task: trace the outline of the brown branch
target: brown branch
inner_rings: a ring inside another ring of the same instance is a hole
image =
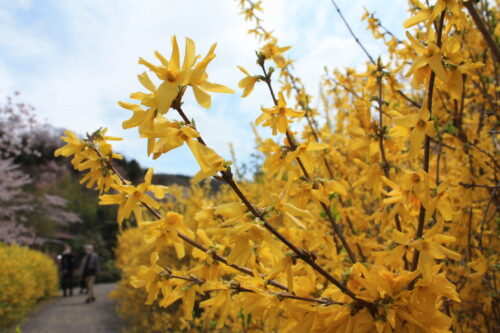
[[[344,17],[340,9],[334,0],[331,0],[331,1],[342,20],[349,31],[351,35],[355,40],[356,42],[361,48],[368,58],[370,62],[374,65],[376,65],[376,63],[373,58],[368,52],[364,46],[358,38],[354,33],[346,19]],[[417,107],[420,107],[419,103],[418,103],[414,101],[409,97],[401,90],[397,90],[397,92],[411,104]]]
[[[221,178],[225,183],[229,185],[234,192],[254,217],[260,220],[265,228],[270,232],[291,250],[293,251],[297,258],[301,259],[327,280],[336,286],[342,292],[354,300],[359,304],[369,309],[371,313],[376,313],[376,310],[373,304],[364,300],[357,298],[354,293],[315,262],[315,258],[309,251],[300,249],[296,246],[269,223],[262,213],[257,210],[243,193],[235,181],[229,169],[225,171],[221,171]],[[192,126],[192,124],[183,111],[181,107],[178,104],[174,109],[178,112],[187,124]],[[200,135],[198,139],[200,143],[206,145]]]
[[[436,167],[436,176],[435,181],[437,186],[439,186],[440,182],[440,164],[442,153],[442,140],[441,135],[438,142],[437,158]]]
[[[298,300],[315,303],[323,305],[332,305],[336,304],[339,305],[343,305],[346,303],[335,302],[328,298],[313,298],[307,297],[297,296],[291,293],[281,292],[277,292],[267,291],[270,295],[276,296],[283,299],[285,298]],[[186,277],[173,274],[171,270],[167,268],[163,268],[166,270],[160,273],[160,275],[168,279],[174,278],[177,279],[200,285],[206,283],[206,280],[200,279],[192,275]],[[255,291],[253,290],[241,287],[238,283],[232,283],[230,286],[231,289],[237,292],[248,292],[255,293]]]
[[[373,20],[374,19],[377,25],[384,30],[384,34],[388,34],[390,36],[395,38],[398,44],[402,44],[404,42],[398,38],[398,37],[382,24],[380,19],[376,17],[375,17],[373,13],[371,13],[370,16]]]
[[[488,93],[487,88],[483,79],[481,75],[479,70],[475,71],[480,78],[479,83],[478,82],[473,80],[472,82],[475,88],[476,88],[481,91],[482,95],[483,95],[490,105],[492,111],[495,112],[494,110],[497,110],[496,103],[492,99],[491,95]],[[484,106],[482,109],[484,110]],[[479,129],[478,132],[479,134]]]
[[[496,62],[500,62],[500,50],[494,38],[490,32],[477,11],[473,3],[474,2],[470,0],[463,3],[476,24],[477,27],[480,32],[491,50]]]
[[[158,273],[162,276],[168,279],[173,278],[182,280],[201,285],[202,283],[203,285],[206,281],[202,279],[200,279],[192,275],[188,277],[180,276],[173,274],[171,269],[165,267],[161,267],[165,269],[163,270],[165,271]]]
[[[453,147],[442,142],[442,140],[437,140],[433,138],[430,138],[430,141],[438,145],[442,145],[441,146],[451,150],[454,151],[457,149]]]
[[[421,108],[421,104],[413,100],[408,96],[401,90],[397,90],[395,91],[399,94],[412,105],[418,108]]]
[[[435,79],[436,75],[434,71],[431,71],[429,82],[427,104],[427,108],[430,114],[432,114],[433,98]],[[426,210],[421,203],[419,213],[417,230],[415,235],[415,239],[422,238],[425,221]],[[430,156],[430,137],[426,135],[425,138],[424,148],[424,152],[423,169],[427,174],[429,170]],[[441,12],[441,15],[439,21],[439,25],[437,31],[437,46],[441,47],[442,37],[442,33],[444,25],[444,21],[446,12],[446,9]],[[416,270],[418,266],[420,251],[416,250],[414,252],[412,264],[412,271]]]
[[[299,102],[300,106],[305,113],[306,118],[312,134],[316,142],[321,142],[319,136],[317,128],[315,126],[313,121],[310,116],[310,109],[308,104],[303,105],[303,102]],[[298,95],[302,93],[305,87],[300,88],[297,86],[295,78],[289,70],[285,69],[285,72],[289,77],[292,83],[292,86],[296,93]],[[332,168],[331,170],[330,163],[326,156],[322,153],[322,159],[330,179],[334,179]],[[357,242],[355,245],[363,262],[366,262],[366,258],[360,245]],[[352,233],[355,234],[354,226],[349,216],[346,214],[346,220],[349,227]],[[339,202],[342,207],[344,207],[343,199],[339,196]],[[337,245],[337,239],[334,236],[334,240]],[[333,229],[336,227],[332,225]]]
[[[472,142],[465,142],[465,144],[470,146],[489,157],[492,161],[497,171],[500,171],[500,165],[496,158],[492,155],[486,151],[481,148],[478,147],[477,144],[476,144]],[[466,139],[465,137],[464,139]]]
[[[362,97],[358,95],[355,91],[343,84],[339,82],[333,78],[329,78],[334,83],[340,86],[350,93],[355,97],[358,99],[362,100]],[[326,78],[328,79],[328,77]]]
[[[299,104],[304,111],[311,131],[316,142],[321,142],[319,137],[318,130],[314,125],[314,121],[309,117],[310,109],[308,104],[304,105],[301,101]],[[286,69],[285,72],[289,77],[292,82],[292,86],[294,89],[297,95],[302,93],[301,89],[297,86],[295,78],[290,71]],[[333,172],[330,166],[330,163],[327,158],[323,153],[322,155],[322,159],[325,166],[328,172],[330,180],[334,178]],[[363,252],[361,246],[356,242],[356,247],[358,251],[363,262],[366,262],[366,257]],[[352,221],[350,219],[346,214],[346,219],[347,223],[350,228],[353,235],[355,232]],[[343,199],[339,196],[339,202],[342,207],[344,207]],[[338,227],[332,223],[334,230]],[[302,85],[302,90],[305,90],[303,86]],[[337,244],[335,237],[334,240]],[[308,101],[305,102],[308,103]]]
[[[228,266],[233,268],[245,274],[253,276],[254,274],[253,270],[246,267],[239,266],[235,264],[229,264],[227,259],[210,250],[181,232],[177,231],[178,236],[186,242],[196,248],[206,253],[211,254],[212,258],[217,261],[221,262]],[[128,183],[115,167],[110,160],[105,157],[99,150],[96,146],[92,147],[92,148],[100,157],[106,164],[109,170],[110,170],[118,176],[124,185]],[[156,218],[160,220],[162,217],[155,209],[146,203],[142,202],[140,203]],[[280,283],[274,280],[268,280],[267,283],[284,290],[288,290],[288,288]],[[264,274],[262,277],[265,278]]]
[[[498,188],[494,188],[496,189],[493,189],[492,193],[488,201],[484,211],[483,218],[481,223],[479,239],[479,247],[483,252],[483,237],[485,226],[486,225],[489,208],[494,198],[496,197]],[[493,213],[494,217],[496,213],[496,210],[494,215]],[[495,209],[498,210],[498,207]]]
[[[326,214],[331,225],[335,235],[341,240],[343,246],[346,250],[350,259],[354,263],[357,261],[354,253],[350,247],[341,230],[337,224],[331,212],[331,209],[324,203],[320,201],[321,206]],[[268,87],[275,106],[278,106],[278,101],[274,92],[271,82],[271,78],[265,67],[263,59],[259,59],[258,63],[262,70],[264,75],[264,81]],[[293,136],[287,128],[286,133],[287,140],[292,150],[296,150],[297,145]],[[304,166],[300,158],[301,157],[296,157],[296,161],[301,169],[304,176],[311,182],[311,178]]]
[[[379,143],[379,147],[382,163],[382,167],[384,174],[386,178],[390,179],[390,164],[387,159],[385,152],[384,140],[384,136],[386,132],[383,121],[383,110],[382,87],[382,67],[380,58],[378,58],[377,65],[377,76],[378,94],[377,98],[379,115],[379,128],[378,133]],[[394,215],[396,228],[400,232],[402,232],[402,228],[398,213]],[[405,253],[403,256],[403,260],[405,269],[408,270],[409,264]]]
[[[496,190],[500,188],[500,185],[493,186],[483,185],[472,183],[467,183],[459,182],[459,186],[460,185],[466,188],[472,188],[476,187],[483,188],[487,189]]]
[[[460,107],[458,115],[458,121],[457,121],[459,133],[461,133],[463,132],[462,127],[463,119],[463,115],[465,103],[466,91],[466,84],[467,76],[466,74],[462,74],[462,85],[463,83],[461,99],[460,103]]]
[[[298,296],[293,294],[282,292],[270,292],[268,293],[281,299],[291,299],[298,300],[315,303],[328,306],[329,305],[345,305],[346,303],[332,301],[331,299],[327,298],[313,298]],[[255,291],[247,288],[242,287],[239,283],[231,283],[231,289],[237,292],[246,292],[255,293]]]
[[[331,1],[342,20],[349,31],[351,35],[355,40],[356,42],[361,48],[368,58],[372,64],[376,64],[373,58],[372,57],[358,38],[354,33],[346,19],[344,17],[340,9],[334,0],[331,0]]]
[[[472,236],[472,227],[473,213],[473,209],[472,204],[469,210],[468,228],[467,231],[467,251],[468,261],[470,262],[472,259],[472,240],[471,242]]]
[[[387,159],[385,152],[384,141],[384,136],[386,132],[383,121],[383,111],[382,88],[382,67],[380,58],[378,58],[377,65],[377,78],[378,94],[377,99],[379,115],[379,127],[378,134],[379,148],[381,156],[382,162],[382,167],[385,177],[390,178],[390,164]]]

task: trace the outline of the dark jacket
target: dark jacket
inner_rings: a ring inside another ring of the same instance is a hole
[[[100,269],[99,256],[94,252],[85,255],[82,260],[80,267],[80,274],[83,276],[96,275],[99,273]]]
[[[63,253],[61,259],[61,264],[60,262],[61,268],[61,270],[64,272],[71,272],[75,270],[76,266],[76,259],[74,254],[70,252],[68,253]]]

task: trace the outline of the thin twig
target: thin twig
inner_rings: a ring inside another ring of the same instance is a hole
[[[481,223],[479,239],[479,247],[482,252],[483,248],[483,236],[488,214],[489,208],[493,200],[496,196],[498,188],[495,188],[492,192],[484,211],[483,218]],[[498,205],[497,208],[495,209],[498,209]],[[493,216],[495,215],[494,213]]]
[[[378,94],[377,98],[379,115],[379,129],[378,131],[379,147],[382,163],[382,167],[384,174],[386,178],[390,179],[390,164],[387,158],[385,153],[384,138],[386,131],[383,121],[383,110],[382,87],[382,67],[380,58],[379,56],[377,63],[377,76]],[[400,232],[402,232],[402,228],[398,213],[394,215],[396,228]],[[405,270],[408,270],[409,264],[405,253],[403,257],[404,266]]]
[[[351,35],[355,40],[356,42],[361,48],[368,58],[372,64],[376,64],[374,60],[363,45],[358,38],[354,33],[346,19],[344,17],[340,9],[334,0],[331,0],[331,1],[342,20],[349,31]]]
[[[352,262],[356,264],[356,257],[349,245],[331,212],[331,209],[324,203],[320,201],[320,204],[328,218],[333,230],[335,235],[341,240],[343,246]],[[278,101],[274,92],[271,82],[271,78],[264,65],[264,61],[257,61],[262,70],[264,75],[266,85],[267,85],[269,90],[275,106],[278,106]],[[287,140],[292,150],[296,150],[297,145],[293,136],[287,128],[286,133]],[[303,164],[299,156],[295,158],[300,167],[304,176],[309,180],[311,180],[311,178]]]
[[[210,250],[181,232],[177,231],[178,236],[182,239],[189,244],[205,253],[210,254],[214,260],[221,262],[245,274],[253,276],[254,274],[253,270],[245,267],[239,266],[235,264],[229,264],[227,259]],[[118,176],[124,185],[128,183],[125,179],[111,162],[111,161],[104,156],[95,146],[93,149],[100,157],[106,164],[109,170],[110,170]],[[142,205],[156,218],[159,220],[163,217],[156,210],[147,203],[141,202]],[[288,290],[288,288],[280,283],[274,280],[268,280],[267,283],[284,290]],[[265,277],[262,275],[263,279]]]
[[[424,228],[426,211],[425,207],[421,203],[419,213],[417,230],[415,235],[415,239],[418,239],[422,237]],[[436,75],[434,71],[431,71],[429,82],[427,105],[428,112],[432,114],[433,99],[433,95],[435,79]],[[429,169],[430,157],[430,137],[427,135],[425,136],[424,151],[423,170],[428,173]],[[443,31],[446,9],[441,12],[437,34],[437,46],[441,48],[442,31]],[[420,251],[416,250],[415,249],[412,264],[412,271],[416,270],[418,266]]]
[[[468,261],[470,262],[472,259],[472,229],[473,213],[473,209],[472,204],[469,210],[469,218],[468,222],[467,239],[467,249]]]
[[[441,135],[438,142],[437,156],[436,167],[436,176],[435,180],[437,187],[441,183],[440,178],[440,164],[442,153],[442,140]]]
[[[379,127],[378,134],[379,148],[381,156],[382,162],[382,167],[385,177],[390,178],[390,164],[387,159],[385,152],[384,141],[384,136],[386,132],[383,121],[383,112],[382,89],[382,67],[380,58],[378,58],[377,67],[377,76],[378,94],[377,98],[379,115]]]
[[[311,131],[316,142],[320,142],[320,139],[318,131],[314,124],[314,120],[310,118],[309,112],[310,110],[308,104],[304,105],[301,101],[299,104],[304,111]],[[302,92],[303,91],[297,86],[295,78],[290,72],[291,71],[286,70],[285,72],[289,77],[292,82],[292,86],[298,96]],[[322,154],[322,159],[325,166],[328,172],[330,179],[334,178],[333,172],[330,166],[330,163],[325,155],[326,154]],[[366,263],[366,258],[360,245],[356,242],[356,248],[357,248],[361,258]],[[348,215],[346,215],[346,219],[347,223],[350,228],[353,235],[355,232],[352,221]],[[343,199],[339,196],[339,202],[342,207],[344,207]],[[332,226],[335,230],[337,228],[333,223]],[[305,90],[303,86],[302,90]],[[335,236],[334,241],[336,242]],[[270,88],[272,89],[272,85]],[[265,67],[264,72],[265,74]]]
[[[364,300],[357,298],[354,293],[315,262],[315,258],[309,251],[300,249],[296,246],[269,223],[262,213],[257,210],[243,193],[235,181],[229,169],[225,171],[221,171],[221,179],[228,184],[254,217],[260,220],[265,228],[269,231],[291,250],[292,250],[297,257],[302,260],[327,280],[336,286],[342,292],[353,299],[359,304],[367,308],[372,313],[376,312],[375,308],[373,304]],[[192,126],[192,123],[183,111],[179,104],[174,107],[174,108],[181,116],[187,124]],[[200,143],[206,145],[200,135],[198,139]]]
[[[346,303],[335,302],[330,299],[326,298],[314,298],[299,296],[290,293],[282,292],[274,292],[265,290],[270,294],[277,297],[283,299],[291,299],[298,300],[315,303],[323,305],[343,305]],[[191,275],[191,276],[186,277],[173,274],[171,270],[164,267],[165,271],[160,273],[163,276],[168,279],[172,278],[181,280],[200,285],[206,284],[206,280],[201,279]],[[233,283],[230,286],[231,290],[238,292],[246,292],[255,293],[255,291],[253,290],[241,287],[239,284]]]
[[[293,294],[282,292],[270,292],[268,293],[281,299],[291,299],[298,300],[315,303],[323,305],[345,305],[345,303],[332,301],[331,299],[325,298],[313,298],[298,296]],[[255,293],[254,290],[242,287],[239,283],[231,283],[231,289],[237,292],[246,292]]]
[[[494,38],[483,21],[476,9],[472,1],[464,1],[463,3],[476,24],[477,27],[483,36],[483,37],[491,50],[496,62],[500,62],[500,50]]]
[[[459,186],[460,185],[466,188],[472,188],[476,187],[483,188],[487,189],[496,190],[500,188],[500,185],[493,186],[483,185],[472,183],[467,183],[459,182]]]
[[[355,40],[356,42],[361,48],[366,55],[370,62],[374,65],[376,65],[376,63],[373,58],[369,53],[361,42],[355,34],[347,21],[343,15],[340,9],[334,0],[331,0],[331,1],[342,20],[349,31],[351,35]],[[419,103],[418,103],[414,101],[401,90],[397,90],[397,92],[411,104],[417,107],[420,107]]]

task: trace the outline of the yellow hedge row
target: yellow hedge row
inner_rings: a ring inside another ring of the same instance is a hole
[[[8,327],[14,324],[24,317],[28,311],[32,309],[40,300],[57,295],[58,289],[58,276],[57,267],[52,259],[40,252],[16,245],[8,245],[0,242],[0,328]]]

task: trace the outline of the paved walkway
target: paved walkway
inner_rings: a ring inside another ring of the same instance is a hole
[[[96,302],[89,304],[84,303],[86,295],[78,295],[79,288],[75,288],[76,295],[71,297],[61,298],[43,304],[21,324],[21,333],[111,333],[120,332],[120,321],[115,312],[115,303],[113,299],[108,298],[109,292],[114,289],[115,284],[111,283],[99,284],[95,286]]]

